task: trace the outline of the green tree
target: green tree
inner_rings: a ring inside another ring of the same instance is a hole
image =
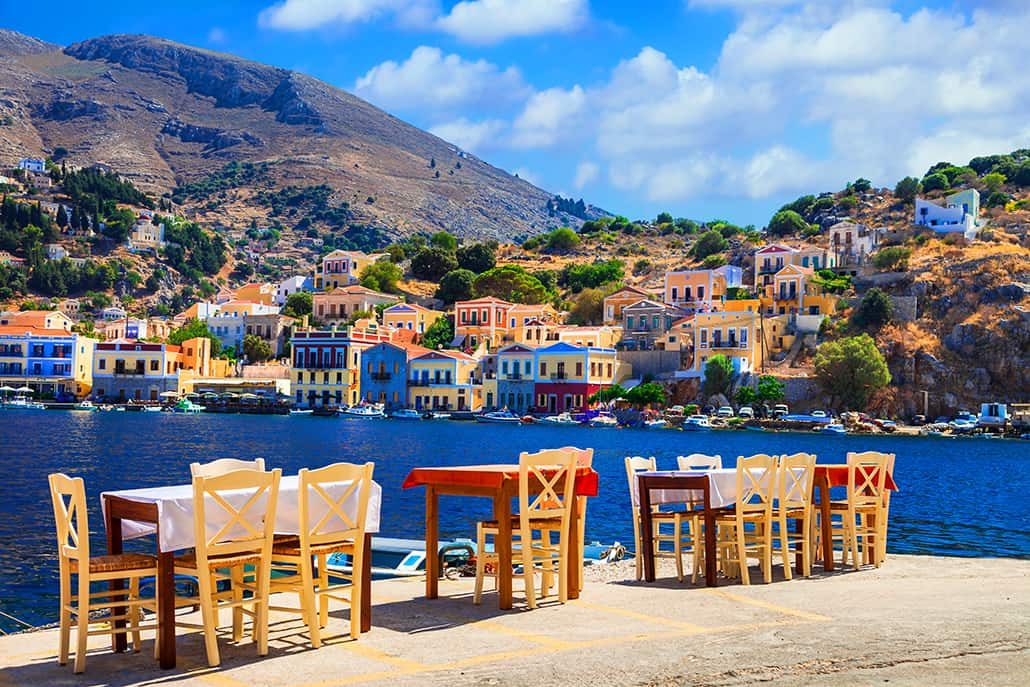
[[[447,273],[442,279],[434,296],[448,303],[470,299],[474,291],[473,287],[476,276],[474,272],[468,269],[458,269]]]
[[[604,403],[608,403],[618,398],[624,398],[628,391],[619,384],[616,383],[608,387],[603,388],[588,397],[587,401],[589,404]]]
[[[577,263],[567,264],[560,274],[557,283],[576,293],[585,288],[596,288],[605,284],[619,282],[624,278],[624,263],[616,259],[604,261],[598,261],[591,264]]]
[[[886,362],[868,333],[822,344],[817,351],[814,360],[815,374],[823,389],[839,402],[841,407],[848,410],[864,410],[869,399],[874,392],[890,383],[891,377]]]
[[[777,401],[783,399],[785,395],[785,388],[784,383],[775,377],[768,375],[759,376],[756,395],[758,399],[764,402]]]
[[[928,192],[936,190],[950,190],[951,184],[947,176],[940,172],[936,172],[927,175],[922,181],[923,191]]]
[[[625,392],[623,396],[628,401],[637,406],[661,406],[665,404],[667,399],[667,394],[663,385],[656,382],[647,382],[638,385]]]
[[[288,295],[284,304],[283,313],[290,316],[299,318],[305,315],[311,315],[313,308],[313,298],[311,292],[300,291]]]
[[[175,345],[179,345],[187,340],[200,337],[205,337],[211,340],[211,356],[218,356],[221,351],[222,347],[220,340],[208,327],[205,321],[195,319],[191,319],[178,329],[174,330],[168,337],[168,343]]]
[[[265,361],[271,359],[274,353],[269,342],[262,338],[252,334],[248,334],[244,338],[242,346],[244,354],[247,360],[252,363]]]
[[[655,223],[658,224],[669,224],[674,222],[673,218],[671,214],[667,212],[662,212],[657,215]]]
[[[576,247],[580,242],[580,237],[576,232],[567,227],[560,227],[546,234],[542,237],[544,241],[544,250],[553,253],[565,253]]]
[[[454,338],[454,326],[452,320],[446,316],[442,316],[433,322],[423,335],[423,345],[428,348],[435,349],[446,347],[450,345]]]
[[[360,276],[360,283],[367,288],[387,293],[399,293],[398,283],[403,275],[401,268],[390,260],[379,260],[366,266]]]
[[[703,269],[714,269],[728,264],[728,260],[723,254],[718,253],[706,256],[702,262]]]
[[[735,375],[732,363],[728,357],[722,354],[715,354],[705,363],[702,390],[706,396],[718,394],[728,396],[733,384]]]
[[[872,256],[872,263],[879,271],[906,271],[908,268],[908,263],[912,253],[910,248],[899,246],[893,246],[882,249]]]
[[[496,263],[495,250],[490,244],[482,243],[476,243],[459,249],[456,254],[459,267],[477,274],[484,272],[495,267]]]
[[[437,282],[445,275],[459,266],[454,253],[435,246],[420,250],[411,260],[411,272],[417,278]]]
[[[988,192],[993,193],[998,192],[1007,181],[1005,175],[997,172],[993,172],[984,176],[982,180],[983,183]]]
[[[540,281],[520,266],[504,265],[490,270],[478,276],[474,282],[474,292],[477,297],[493,296],[517,303],[534,304],[542,303],[548,300],[549,294],[547,290]]]
[[[703,260],[711,255],[723,252],[728,247],[728,243],[724,236],[717,230],[709,230],[700,236],[691,248],[691,253],[695,258]]]
[[[757,393],[751,386],[744,386],[739,388],[736,394],[736,400],[739,405],[751,405],[757,400]]]
[[[603,320],[603,306],[605,293],[602,289],[588,288],[579,292],[576,296],[572,307],[570,311],[569,322],[578,325],[600,325]]]
[[[891,321],[893,314],[893,304],[889,296],[879,288],[875,287],[866,292],[852,316],[852,322],[859,327],[877,330]]]
[[[808,228],[808,223],[796,212],[792,210],[781,210],[774,215],[770,221],[768,227],[768,231],[771,235],[778,236],[788,236],[799,234]]]
[[[457,238],[445,231],[441,231],[433,234],[430,238],[430,245],[452,253],[457,250]]]
[[[863,193],[871,190],[872,186],[870,180],[864,178],[860,178],[848,185],[851,191],[858,193]]]
[[[922,185],[919,180],[911,176],[907,176],[897,182],[894,191],[894,195],[900,200],[907,203],[911,203],[922,190]]]

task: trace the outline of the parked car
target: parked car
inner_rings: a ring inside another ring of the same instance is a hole
[[[895,421],[888,419],[874,419],[873,423],[883,431],[888,433],[893,432],[897,429],[897,425]]]
[[[722,406],[718,408],[716,415],[721,418],[733,418],[735,415],[732,406]]]
[[[773,411],[773,415],[775,418],[779,418],[789,414],[789,407],[785,404],[775,404]]]
[[[738,417],[743,418],[750,419],[754,418],[754,410],[749,406],[742,406],[738,411]]]
[[[813,410],[810,415],[814,418],[827,419],[827,413],[822,410]]]
[[[715,407],[711,405],[706,405],[701,409],[700,413],[705,415],[710,416],[714,415],[716,411]]]

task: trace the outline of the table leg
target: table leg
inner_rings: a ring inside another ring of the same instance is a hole
[[[654,541],[652,515],[651,498],[650,491],[646,484],[646,478],[638,476],[638,501],[639,515],[641,522],[641,552],[643,563],[645,581],[652,583],[655,579],[655,559],[653,541]]]
[[[174,575],[174,552],[158,552],[157,604],[158,608],[159,656],[160,667],[164,669],[176,668],[175,598]]]
[[[513,603],[513,596],[512,592],[513,582],[511,508],[511,495],[507,486],[503,486],[493,502],[494,518],[498,523],[498,535],[494,545],[498,560],[497,578],[498,582],[499,608],[503,610],[511,610]],[[527,541],[522,545],[528,545]]]
[[[434,599],[438,597],[439,546],[438,541],[438,495],[434,487],[426,486],[426,513],[425,530],[426,552],[426,599]],[[369,561],[372,556],[368,556]]]
[[[710,482],[706,480],[703,490],[704,522],[705,534],[705,567],[706,587],[717,587],[717,567],[718,562],[717,545],[717,530],[715,514],[711,506],[711,499]]]
[[[824,473],[816,472],[816,487],[819,493],[820,523],[822,547],[823,551],[823,565],[824,571],[834,571],[831,514],[829,477]]]
[[[371,631],[372,619],[371,582],[372,575],[371,571],[372,535],[366,533],[364,536],[364,547],[365,553],[361,573],[362,600],[360,612],[361,614],[361,625],[360,630],[362,633]]]
[[[580,594],[581,568],[583,557],[579,533],[580,529],[579,520],[583,515],[580,511],[579,497],[573,497],[570,501],[570,523],[569,542],[567,550],[570,559],[567,566],[567,599],[578,599]]]
[[[105,511],[105,524],[107,539],[107,549],[110,556],[123,553],[123,544],[121,519],[113,516],[109,506]],[[117,653],[127,651],[127,635],[123,632],[119,632],[112,635],[112,650]],[[125,583],[123,579],[114,579],[109,582],[109,589],[113,594],[124,591]],[[124,607],[111,609],[112,615],[125,615],[126,609]],[[116,620],[114,628],[125,629],[125,620]]]

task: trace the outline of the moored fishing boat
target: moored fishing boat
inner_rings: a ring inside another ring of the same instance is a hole
[[[490,412],[475,415],[475,420],[481,423],[504,424],[522,424],[521,418],[506,409]]]
[[[205,406],[197,404],[188,398],[184,397],[171,407],[171,412],[178,414],[195,414],[203,412],[205,410]]]
[[[557,425],[576,425],[580,424],[568,412],[564,412],[557,415],[549,416],[543,418],[539,420],[539,423]]]
[[[668,426],[668,422],[664,419],[658,418],[659,419],[642,420],[641,426],[645,429],[663,429]]]
[[[381,408],[374,405],[359,405],[348,407],[337,412],[341,415],[349,418],[370,419],[383,418],[385,415]]]
[[[618,426],[618,421],[613,414],[606,412],[602,412],[589,420],[588,423],[590,427],[608,428],[614,428]]]
[[[93,412],[100,409],[95,405],[88,399],[85,399],[71,406],[71,410],[76,411],[80,411]]]
[[[706,431],[710,430],[712,426],[709,419],[706,415],[698,414],[694,414],[684,420],[682,428],[686,431]]]
[[[423,414],[422,418],[426,420],[441,420],[450,419],[451,414],[446,412],[430,411]]]
[[[826,425],[818,430],[819,434],[840,435],[846,435],[847,431],[843,425],[838,423],[831,423]]]
[[[388,417],[395,419],[410,420],[417,420],[422,419],[422,415],[419,411],[412,409],[404,408],[393,411]]]
[[[312,415],[314,411],[311,409],[292,409],[288,412],[290,416],[297,416]]]

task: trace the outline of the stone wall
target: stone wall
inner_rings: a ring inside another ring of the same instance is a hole
[[[676,351],[650,350],[648,351],[619,351],[618,357],[632,366],[632,378],[639,379],[649,375],[655,377],[674,372],[680,369],[681,359],[681,353]]]

